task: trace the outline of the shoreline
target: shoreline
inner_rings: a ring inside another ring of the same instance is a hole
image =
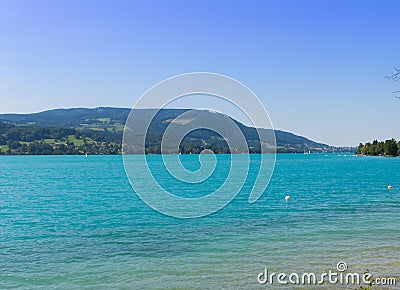
[[[307,153],[287,152],[278,152],[274,153],[231,153],[233,154],[227,153],[213,153],[215,155],[274,155],[272,154],[279,155],[286,155],[284,154],[291,155],[331,155],[344,154],[350,156],[354,156],[377,157],[400,157],[400,156],[382,156],[362,155],[356,154],[353,152],[337,152],[333,153],[323,152],[324,153],[318,152]],[[151,153],[149,154],[88,154],[88,157],[93,156],[120,156],[127,155],[131,156],[142,155],[155,156],[160,155],[183,155],[187,156],[194,155],[211,155],[213,154],[204,154],[198,153],[186,154],[188,153],[180,154],[171,154]],[[5,156],[81,156],[86,157],[85,153],[81,154],[0,154],[0,157]]]

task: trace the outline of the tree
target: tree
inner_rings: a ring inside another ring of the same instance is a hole
[[[20,147],[22,145],[17,141],[9,141],[8,144],[7,144],[10,149],[16,149]]]
[[[29,154],[38,155],[52,155],[53,153],[53,149],[51,145],[43,143],[36,142],[32,142],[27,149]]]
[[[357,149],[357,154],[362,154],[362,150],[364,146],[362,143],[359,143],[358,150]]]
[[[383,155],[384,153],[384,142],[378,142],[377,147],[377,149],[378,155]]]
[[[4,136],[2,135],[0,135],[0,145],[6,145],[7,142]]]
[[[393,156],[397,156],[398,149],[396,141],[393,139],[389,140],[386,140],[384,146],[384,152],[386,155]]]

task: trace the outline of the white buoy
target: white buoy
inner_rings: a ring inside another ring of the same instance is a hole
[[[285,195],[285,200],[288,201],[292,198],[288,195],[286,197]]]
[[[388,187],[388,189],[392,189],[393,188],[390,184]]]

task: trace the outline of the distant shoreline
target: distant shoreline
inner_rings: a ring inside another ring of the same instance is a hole
[[[399,157],[397,156],[371,156],[355,154],[354,152],[339,152],[331,153],[333,152],[328,153],[324,152],[325,153],[315,152],[309,153],[303,154],[305,153],[291,152],[276,152],[275,155],[286,155],[284,154],[291,155],[328,155],[347,154],[351,156],[379,157]],[[144,155],[148,156],[167,155],[183,155],[187,156],[194,155],[212,155],[210,154],[195,153],[189,154],[185,153],[179,154],[165,154],[152,153],[148,154],[88,154],[87,157],[94,156],[137,156]],[[0,157],[5,156],[81,156],[85,157],[87,154],[0,154]],[[214,153],[214,155],[272,155],[275,153],[231,153],[233,154],[227,153]]]
[[[359,154],[355,153],[354,155],[356,156],[367,157],[384,157],[395,158],[400,157],[400,156],[392,155],[371,155]]]
[[[125,124],[132,109],[125,108],[99,107],[95,108],[57,109],[31,114],[0,114],[0,154],[5,155],[82,155],[86,153],[90,155],[117,155],[122,153],[124,141]],[[153,120],[147,131],[145,149],[140,145],[137,153],[156,154],[161,153],[161,141],[172,120],[178,119],[184,113],[190,111],[193,117],[178,125],[179,130],[185,131],[186,126],[194,120],[200,124],[210,122],[229,125],[231,119],[239,127],[246,142],[247,147],[229,147],[225,139],[217,133],[205,128],[192,131],[185,135],[178,147],[171,149],[172,153],[179,150],[183,154],[198,154],[205,149],[209,149],[218,154],[234,152],[244,152],[248,150],[250,154],[261,153],[261,149],[276,148],[277,153],[301,153],[316,152],[325,153],[335,151],[355,152],[356,147],[336,147],[314,141],[302,136],[276,129],[257,129],[253,127],[249,127],[226,115],[205,110],[179,109],[160,109],[155,116],[151,115],[152,109],[139,109],[135,112],[140,116],[141,121],[151,116]],[[134,148],[125,151],[136,153]],[[264,141],[259,141],[262,134]],[[269,142],[265,142],[268,138]]]

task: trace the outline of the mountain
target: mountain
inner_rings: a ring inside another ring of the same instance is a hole
[[[30,125],[56,127],[73,128],[85,130],[100,130],[115,131],[114,130],[123,132],[124,124],[130,112],[130,109],[124,108],[97,108],[93,109],[85,108],[73,108],[71,109],[58,109],[45,111],[37,113],[25,114],[0,114],[0,121],[7,122],[17,125]]]
[[[58,109],[29,114],[0,114],[0,143],[19,142],[28,146],[28,142],[43,143],[45,139],[55,149],[62,145],[71,145],[69,153],[73,151],[71,142],[82,147],[76,153],[82,154],[88,149],[81,146],[87,145],[87,140],[98,147],[107,142],[116,148],[121,141],[126,120],[131,111],[127,108],[118,108],[101,107],[92,109],[86,108]],[[245,125],[223,114],[204,110],[174,109],[162,109],[155,116],[149,128],[146,144],[146,153],[159,153],[162,137],[167,127],[183,114],[191,114],[190,118],[182,121],[176,126],[182,130],[196,122],[200,124],[212,120],[212,124],[224,124],[233,121],[241,130],[252,153],[260,152],[260,142],[256,129]],[[198,129],[188,134],[182,141],[181,150],[185,153],[198,153],[202,150],[207,148],[219,153],[229,153],[226,142],[218,133],[203,129]],[[278,152],[301,152],[308,150],[321,152],[329,150],[331,147],[285,131],[275,130],[276,142]],[[149,114],[154,114],[155,109],[145,109],[134,112],[137,116],[145,118]],[[260,129],[260,134],[265,135],[271,134],[272,130]],[[120,148],[118,150],[109,154],[120,153]],[[31,135],[32,131],[37,132],[36,136]],[[67,129],[73,131],[59,131],[62,129]],[[3,143],[3,152],[7,149]]]

